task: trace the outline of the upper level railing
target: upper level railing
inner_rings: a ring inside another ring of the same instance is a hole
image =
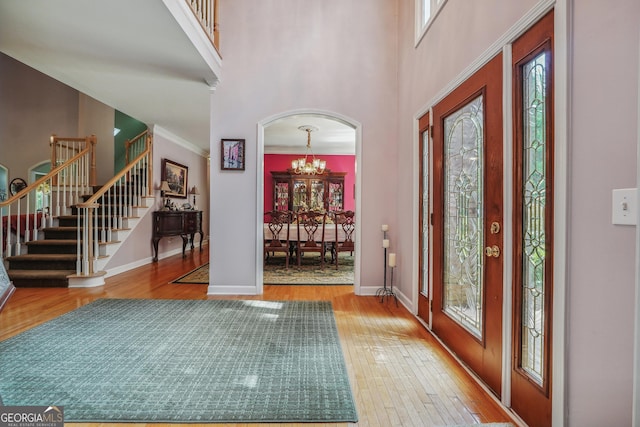
[[[219,53],[220,47],[219,42],[218,15],[218,0],[185,0],[193,12],[215,47]]]

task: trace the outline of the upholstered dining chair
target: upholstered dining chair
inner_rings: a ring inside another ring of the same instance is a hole
[[[266,214],[268,217],[268,231],[265,231],[264,241],[265,261],[268,260],[270,252],[273,256],[277,252],[281,252],[285,253],[285,263],[287,270],[289,267],[289,260],[291,255],[290,250],[290,231],[293,213],[289,211],[271,211]]]
[[[332,213],[335,225],[335,238],[332,247],[332,260],[335,259],[336,269],[338,269],[339,261],[339,252],[349,252],[353,253],[355,249],[354,237],[355,225],[355,215],[354,211],[340,211]]]
[[[299,211],[296,213],[297,233],[297,248],[296,248],[298,264],[300,267],[302,255],[307,252],[318,252],[320,255],[320,262],[321,268],[323,268],[326,249],[325,244],[325,225],[327,221],[327,216],[326,212],[307,211]]]

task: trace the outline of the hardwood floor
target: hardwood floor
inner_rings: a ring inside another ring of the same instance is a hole
[[[265,286],[262,296],[238,296],[237,299],[290,300],[330,300],[333,305],[342,346],[359,417],[358,426],[440,426],[489,422],[516,422],[481,388],[469,376],[420,323],[401,305],[397,308],[393,302],[382,302],[376,297],[356,297],[351,286]],[[0,341],[5,339],[99,298],[216,299],[230,299],[235,297],[220,297],[206,296],[207,285],[169,284],[172,280],[208,261],[208,246],[201,251],[191,251],[184,259],[178,255],[108,278],[105,286],[93,289],[39,288],[18,288],[0,315]],[[299,426],[328,425],[348,425],[344,424],[314,424],[304,423]],[[90,426],[116,425],[95,423]],[[297,424],[268,424],[272,426]],[[260,426],[265,424],[242,424]]]

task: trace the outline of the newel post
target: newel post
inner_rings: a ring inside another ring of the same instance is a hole
[[[57,163],[57,153],[56,134],[52,134],[50,138],[51,154],[51,167],[52,169],[58,166]],[[56,175],[52,177],[52,185],[57,185],[58,177],[57,173]]]
[[[90,155],[90,160],[89,183],[90,186],[95,186],[97,181],[96,160],[96,149],[95,147],[97,143],[97,139],[96,135],[91,135],[89,138],[89,142],[91,146]]]
[[[147,188],[148,193],[146,193],[150,196],[154,195],[153,180],[153,135],[149,132],[147,135],[146,140],[148,152],[148,158],[147,165],[148,163],[147,171],[148,175],[147,184],[148,190]]]

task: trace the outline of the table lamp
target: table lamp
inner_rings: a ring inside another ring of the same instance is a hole
[[[194,187],[190,190],[190,194],[193,195],[193,205],[192,207],[195,211],[196,207],[196,195],[198,195],[200,194],[196,186],[192,186]]]
[[[171,191],[171,189],[167,181],[163,181],[162,180],[160,189],[161,191],[161,196],[164,200],[164,205],[162,209],[163,210],[169,210],[170,208],[170,201],[168,197],[165,198],[166,193],[170,191]]]

